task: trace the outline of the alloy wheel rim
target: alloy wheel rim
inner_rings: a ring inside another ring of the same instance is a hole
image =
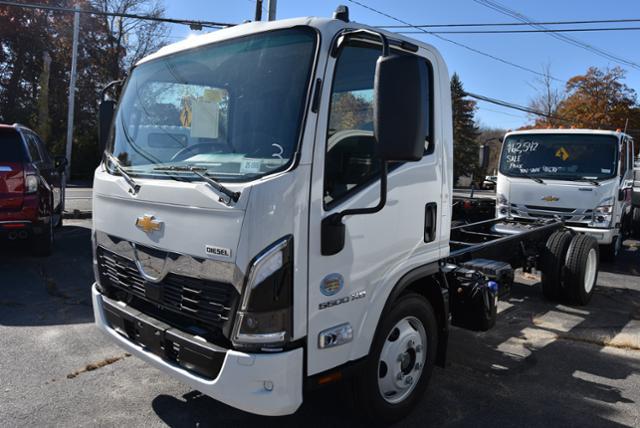
[[[426,331],[421,321],[415,317],[409,316],[399,321],[390,331],[385,340],[378,363],[378,387],[381,395],[387,403],[396,404],[406,399],[415,388],[422,374],[426,357],[426,350],[427,342]]]

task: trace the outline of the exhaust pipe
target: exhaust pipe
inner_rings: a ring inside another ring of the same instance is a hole
[[[13,231],[12,231],[8,233],[8,239],[11,240],[15,240],[17,237],[17,232]]]

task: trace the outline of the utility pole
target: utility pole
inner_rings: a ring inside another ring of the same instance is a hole
[[[268,0],[268,21],[274,21],[276,18],[276,14],[277,0]]]
[[[75,93],[76,89],[76,79],[77,57],[78,50],[79,22],[80,14],[78,4],[75,5],[72,51],[72,58],[70,76],[68,100],[67,132],[66,143],[66,156],[67,160],[66,175],[68,181],[70,177],[73,136],[74,116]]]
[[[256,0],[255,19],[256,23],[257,22],[262,20],[262,14],[263,0]]]

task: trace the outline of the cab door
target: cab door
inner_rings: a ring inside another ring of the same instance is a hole
[[[389,164],[387,203],[382,210],[374,214],[347,216],[342,220],[346,226],[345,246],[339,253],[330,256],[321,254],[321,223],[324,218],[346,209],[372,207],[378,203],[380,195],[380,162],[375,153],[375,140],[373,134],[373,87],[376,62],[381,53],[381,45],[352,40],[345,43],[335,58],[329,59],[322,95],[313,164],[309,229],[308,374],[314,374],[366,355],[382,308],[392,287],[405,271],[439,259],[441,249],[442,175],[437,163],[443,149],[433,118],[433,75],[437,73],[428,52],[421,52],[429,70],[427,79],[429,102],[429,135],[425,135],[425,152],[422,161]],[[353,339],[344,345],[320,349],[319,332],[340,325],[346,325],[353,331]],[[395,51],[399,55],[413,55],[404,51]]]

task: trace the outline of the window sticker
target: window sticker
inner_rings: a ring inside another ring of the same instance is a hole
[[[218,138],[219,120],[219,115],[218,102],[199,101],[193,103],[191,108],[192,112],[191,127],[191,138],[209,138],[214,139]]]
[[[569,159],[569,152],[563,147],[561,147],[556,151],[555,156],[565,161]]]
[[[611,173],[611,169],[603,169],[605,168],[601,169],[601,173],[609,174]]]
[[[240,173],[259,173],[260,171],[262,160],[260,159],[242,159],[240,169]]]

